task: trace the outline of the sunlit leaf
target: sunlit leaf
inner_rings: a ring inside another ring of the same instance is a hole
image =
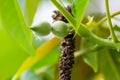
[[[60,51],[59,47],[58,46],[56,47],[50,51],[39,61],[31,68],[35,69],[42,68],[40,67],[56,64],[54,63],[58,62]]]
[[[36,55],[35,59],[38,60],[40,59],[48,53],[50,52],[48,51],[50,51],[54,48],[60,43],[60,39],[55,37],[49,40],[39,47],[36,51]]]
[[[93,76],[91,80],[104,80],[103,75],[102,73],[97,73],[94,77]]]
[[[45,56],[53,49],[57,46],[60,41],[60,39],[59,39],[55,37],[49,40],[43,44],[38,48],[37,48],[35,57],[31,57],[31,56],[26,59],[23,64],[22,64],[13,78],[13,79],[17,79],[21,74],[22,72],[31,67],[39,61]]]
[[[0,3],[0,46],[1,44],[0,49],[0,78],[1,80],[5,80],[11,77],[16,72],[18,68],[26,57],[28,56],[28,52],[30,54],[34,54],[34,51],[31,44],[31,36],[29,30],[27,29],[25,24],[24,23],[24,19],[23,19],[18,5],[17,4],[16,0],[11,0],[13,1],[7,0],[5,1],[1,0]]]
[[[30,30],[26,27],[22,14],[18,5],[18,4],[16,0],[9,1],[11,0],[7,0],[3,3],[4,2],[0,3],[0,13],[1,19],[0,17],[1,21],[0,19],[3,28],[4,26],[6,30],[10,36],[14,39],[15,39],[15,43],[16,41],[20,47],[24,49],[27,53],[32,54],[34,54],[34,50],[31,44],[31,35]]]
[[[28,58],[28,54],[19,46],[18,45],[13,38],[12,39],[10,35],[9,37],[9,35],[3,27],[2,28],[0,24],[0,80],[6,80],[12,76],[14,75],[18,68],[22,63],[25,59],[27,56]]]

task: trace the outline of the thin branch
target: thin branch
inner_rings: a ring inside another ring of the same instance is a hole
[[[97,23],[96,25],[99,26],[100,25],[107,20],[107,17],[105,17],[98,22]],[[118,11],[114,12],[111,16],[110,14],[110,17],[113,17],[119,14],[120,14],[120,11]]]
[[[114,32],[113,26],[111,20],[109,8],[109,5],[108,0],[105,0],[106,11],[106,15],[108,20],[109,28],[110,26],[110,31],[112,38],[114,42],[118,42],[117,38]]]
[[[83,55],[89,53],[96,51],[97,51],[103,48],[103,46],[100,46],[96,45],[87,49],[75,52],[75,57],[78,57]]]

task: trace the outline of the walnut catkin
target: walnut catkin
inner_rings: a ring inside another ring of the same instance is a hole
[[[62,21],[68,23],[67,19],[57,10],[55,10],[53,11],[54,15],[52,15],[53,20],[56,21]],[[72,11],[71,13],[71,8],[72,7],[68,6],[65,8],[71,15]]]
[[[69,34],[65,37],[62,39],[60,47],[61,51],[60,59],[59,64],[59,80],[71,80],[71,75],[72,69],[74,62],[74,53],[75,49],[74,51],[75,47],[74,42],[74,37],[75,33],[74,30],[70,30]],[[68,23],[68,21],[66,19],[59,11],[55,10],[54,13],[56,14],[52,16],[53,20],[56,21],[62,21]],[[71,8],[72,7],[68,6],[67,5],[66,9],[71,15]]]
[[[61,47],[59,48],[61,48],[61,52],[59,66],[59,71],[60,69],[59,74],[59,80],[71,80],[71,75],[72,69],[74,62],[74,50],[75,52],[74,48],[75,50],[74,40],[73,36],[74,38],[74,34],[71,30],[70,32],[66,37],[62,39],[61,43]]]

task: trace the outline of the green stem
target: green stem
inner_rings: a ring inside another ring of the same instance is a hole
[[[75,20],[69,12],[62,6],[60,4],[57,0],[51,0],[52,2],[60,11],[65,17],[72,25],[75,30],[76,21]]]
[[[113,40],[114,42],[118,42],[117,38],[114,32],[114,30],[112,24],[110,15],[109,6],[108,0],[105,0],[106,12],[106,14],[110,28],[110,32]]]
[[[81,24],[79,29],[77,33],[80,35],[90,39],[91,41],[95,42],[101,46],[105,46],[113,48],[118,48],[116,49],[120,48],[120,43],[119,42],[115,43],[109,40],[104,39],[97,36],[91,32],[86,28],[86,25],[82,24]]]
[[[98,22],[97,23],[96,25],[99,26],[100,25],[107,20],[107,17],[105,17]],[[115,12],[110,16],[113,17],[117,15],[120,14],[120,11],[117,11]]]
[[[103,46],[100,46],[96,45],[94,46],[84,50],[82,50],[75,52],[75,57],[78,57],[83,55],[89,53],[96,51],[97,51],[103,48]]]

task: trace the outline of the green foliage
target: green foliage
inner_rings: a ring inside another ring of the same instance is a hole
[[[7,4],[2,4],[1,2],[1,9],[0,7],[1,12],[0,17],[1,15],[1,23],[2,27],[4,27],[10,36],[14,39],[15,39],[15,43],[16,41],[20,47],[24,49],[27,53],[32,54],[34,54],[34,49],[32,48],[31,41],[31,34],[30,30],[26,27],[24,20],[19,7],[17,1],[11,1],[7,0],[6,3]],[[14,14],[17,14],[15,15],[14,16],[13,18],[13,13]],[[10,6],[5,6],[8,5]],[[10,7],[12,8],[9,8]],[[18,23],[15,23],[16,22]]]
[[[120,55],[118,51],[117,53],[117,50],[111,49],[105,49],[107,48],[104,49],[100,51],[98,56],[101,58],[99,58],[100,64],[100,68],[104,75],[105,79],[106,80],[114,80],[112,79],[119,80],[120,78],[120,66],[119,68],[120,64],[120,60],[119,62]]]
[[[24,22],[24,20],[18,5],[17,1],[13,0],[12,1],[6,0],[5,2],[2,0],[4,2],[0,2],[0,41],[1,45],[0,49],[1,47],[0,54],[1,54],[0,59],[1,64],[0,65],[0,72],[1,70],[0,76],[2,80],[6,79],[13,75],[17,70],[18,68],[26,57],[31,54],[32,55],[34,54],[34,50],[31,44],[31,33],[27,27],[26,26]]]
[[[87,7],[87,5],[89,1],[90,0],[75,0],[73,4],[72,10],[73,8],[72,12],[74,17],[76,21],[76,30],[78,31],[79,28],[83,17],[84,15],[84,13]]]
[[[60,39],[56,38],[53,38],[49,40],[45,40],[41,38],[43,37],[38,38],[38,36],[32,35],[32,31],[29,28],[33,21],[38,5],[42,0],[4,0],[0,0],[0,54],[0,80],[6,80],[10,79],[17,80],[18,77],[19,79],[20,80],[58,80],[58,67],[60,51],[58,43],[59,43]],[[113,40],[115,36],[119,41],[119,34],[115,34],[111,31],[116,32],[120,32],[120,26],[114,23],[115,24],[114,28],[110,22],[112,17],[116,16],[116,15],[120,14],[120,10],[110,15],[109,11],[108,0],[106,0],[106,9],[107,17],[103,17],[103,19],[97,19],[91,18],[91,20],[90,21],[86,19],[85,12],[88,4],[92,4],[90,0],[66,0],[71,4],[72,8],[72,15],[65,9],[63,3],[62,5],[62,0],[51,0],[51,1],[56,8],[61,12],[68,21],[68,25],[72,25],[73,26],[69,28],[73,28],[75,30],[76,34],[80,39],[76,39],[76,46],[77,46],[75,54],[75,63],[73,67],[72,76],[72,80],[98,80],[102,79],[107,80],[120,80],[120,43],[107,38],[111,37],[111,34],[114,34],[112,37]],[[68,32],[68,28],[66,24],[62,23],[56,24],[54,25],[55,21],[53,24],[53,33],[58,36],[61,37],[67,36]],[[43,34],[46,30],[49,34],[51,29],[49,24],[45,26],[45,24],[43,24],[42,28],[38,29],[38,28],[35,30]],[[97,14],[98,18],[105,15],[99,13],[102,15],[98,15],[96,12],[92,13],[93,17]],[[109,20],[109,25],[102,25],[108,18]],[[110,24],[112,31],[111,30],[110,32],[108,28]],[[56,31],[55,33],[55,29],[61,30],[60,31],[60,33]],[[92,14],[86,13],[90,16]],[[99,76],[100,73],[103,76]],[[94,0],[91,1],[94,2]],[[18,75],[16,76],[13,75]]]
[[[35,72],[30,69],[29,69],[24,72],[23,73],[20,78],[20,80],[43,80],[41,79],[34,73]]]
[[[83,58],[86,63],[93,68],[93,69],[96,73],[98,69],[98,53],[96,52],[91,52],[93,53],[89,53],[85,55],[84,56]]]
[[[54,50],[52,50],[47,54],[38,62],[31,68],[35,70],[41,68],[48,65],[54,65],[58,60],[60,52],[58,46],[54,48],[52,49]]]
[[[0,30],[0,46],[1,44],[0,49],[0,78],[1,80],[5,80],[9,78],[14,75],[18,68],[24,60],[27,56],[28,57],[29,54],[18,45],[15,41],[8,33],[9,32],[5,31],[7,30],[2,27]]]

